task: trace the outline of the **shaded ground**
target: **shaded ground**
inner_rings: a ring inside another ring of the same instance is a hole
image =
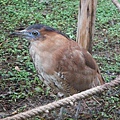
[[[0,73],[0,118],[8,116],[33,108],[37,106],[46,104],[52,102],[57,98],[53,97],[50,92],[38,78],[32,62],[28,52],[28,43],[26,40],[22,40],[17,38],[13,39],[8,37],[8,34],[16,29],[16,28],[28,26],[29,24],[40,23],[46,24],[54,27],[62,31],[68,35],[73,39],[75,39],[76,31],[77,17],[78,1],[75,2],[71,0],[67,1],[62,0],[60,1],[56,0],[56,1],[52,0],[48,2],[32,1],[25,3],[25,1],[19,1],[15,0],[11,1],[6,0],[6,1],[2,0],[0,3],[1,8],[0,15],[1,13],[0,20],[0,36],[1,34],[0,41]],[[96,60],[101,70],[103,76],[107,82],[114,79],[118,75],[120,74],[120,21],[120,16],[117,10],[110,0],[106,1],[100,0],[98,4],[96,26],[95,38],[93,42],[93,56]],[[99,97],[93,96],[97,99],[89,98],[86,102],[87,106],[83,103],[82,103],[84,107],[81,107],[82,111],[80,114],[80,119],[95,119],[100,120],[98,119],[120,120],[120,85],[118,87],[108,91],[99,95]],[[65,116],[66,119],[70,118],[74,115],[75,111],[74,107],[70,107],[70,113],[66,113]],[[45,119],[56,119],[56,114],[53,110],[52,114],[45,114]],[[37,117],[32,119],[44,119],[43,118]]]

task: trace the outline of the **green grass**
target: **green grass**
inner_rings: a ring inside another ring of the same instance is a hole
[[[101,61],[102,61],[102,65],[101,70],[102,70],[104,74],[102,75],[105,77],[106,81],[108,81],[116,77],[116,75],[120,74],[120,69],[119,71],[120,65],[120,53],[119,55],[120,49],[119,51],[120,45],[120,22],[119,11],[115,9],[117,8],[110,2],[112,1],[106,1],[102,0],[98,2],[97,14],[96,23],[96,31],[100,31],[96,34],[95,39],[97,44],[94,46],[93,47],[93,51],[95,51],[95,53],[98,53],[102,55],[98,56],[97,54],[94,55],[95,59],[96,57],[98,61],[101,65]]]
[[[45,87],[38,77],[32,61],[29,55],[28,48],[29,44],[27,40],[23,40],[18,38],[9,38],[9,34],[19,27],[25,27],[35,23],[40,23],[51,26],[58,29],[67,34],[70,38],[74,39],[76,38],[77,20],[77,15],[79,2],[78,0],[72,1],[74,0],[53,0],[46,2],[40,2],[40,0],[31,0],[27,1],[23,0],[22,1],[16,0],[1,0],[0,3],[0,43],[0,83],[0,93],[2,97],[0,95],[0,102],[7,101],[16,104],[22,99],[26,99],[34,96],[41,95],[45,95],[45,96],[49,95],[49,91]],[[98,3],[96,18],[96,26],[95,35],[93,43],[93,56],[96,60],[101,70],[103,76],[107,82],[114,79],[118,75],[120,74],[120,21],[120,13],[116,8],[111,2],[111,0],[106,1],[104,0],[99,0]],[[111,104],[120,101],[117,96],[113,96],[115,97],[106,98]],[[106,118],[112,117],[104,111],[100,112],[98,117],[104,116]],[[17,66],[21,70],[15,70]],[[119,109],[120,105],[116,105]]]

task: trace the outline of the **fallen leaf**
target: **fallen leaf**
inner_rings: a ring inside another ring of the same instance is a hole
[[[15,66],[15,70],[20,71],[20,68],[17,66]]]

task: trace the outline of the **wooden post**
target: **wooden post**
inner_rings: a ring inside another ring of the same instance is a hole
[[[76,41],[80,44],[81,44],[83,48],[87,49],[91,54],[92,52],[92,41],[94,33],[94,29],[95,21],[96,12],[97,0],[80,0],[80,2],[78,14],[78,21],[77,36]]]

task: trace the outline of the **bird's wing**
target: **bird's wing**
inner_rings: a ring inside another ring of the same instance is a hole
[[[60,61],[59,60],[58,68],[57,72],[59,73],[59,78],[60,76],[64,84],[67,84],[69,87],[70,85],[69,90],[71,86],[71,88],[78,91],[82,91],[90,88],[96,86],[101,85],[103,82],[101,75],[100,75],[98,67],[95,61],[90,54],[86,50],[82,49],[77,49],[73,47],[70,47],[72,48],[66,50],[66,52],[64,52]]]

